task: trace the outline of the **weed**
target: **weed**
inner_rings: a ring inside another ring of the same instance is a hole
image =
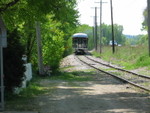
[[[89,75],[93,72],[84,72],[80,71],[82,72],[60,72],[54,73],[56,74],[52,76],[48,79],[55,80],[59,80],[74,81],[86,81],[91,80],[91,76],[87,76]]]
[[[34,104],[33,102],[34,98],[41,94],[45,94],[48,90],[47,91],[47,87],[42,87],[39,83],[39,82],[41,78],[41,77],[38,76],[34,74],[34,75],[33,79],[29,82],[27,88],[22,89],[22,91],[18,94],[13,94],[8,92],[7,91],[5,95],[6,103],[6,109],[9,110],[19,110],[23,111],[26,110],[30,110],[34,111],[35,108],[37,110],[33,104]]]
[[[148,49],[147,45],[139,45],[141,46],[137,46],[131,47],[133,46],[128,46],[116,47],[116,52],[113,54],[110,46],[103,47],[103,52],[104,53],[100,54],[96,52],[93,52],[92,54],[97,57],[100,57],[105,60],[112,63],[118,64],[124,67],[126,68],[124,69],[133,69],[146,66],[150,67],[150,57],[148,55]]]

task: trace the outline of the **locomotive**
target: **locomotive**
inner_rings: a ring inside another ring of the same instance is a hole
[[[88,42],[88,35],[84,33],[75,33],[75,35],[74,33],[72,37],[74,52],[76,54],[82,54],[80,55],[86,54],[87,50]]]

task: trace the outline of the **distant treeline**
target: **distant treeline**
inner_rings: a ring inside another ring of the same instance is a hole
[[[146,42],[147,40],[147,36],[145,35],[124,35],[123,32],[123,27],[122,25],[114,24],[114,34],[115,40],[118,44],[125,45],[133,45],[142,44]],[[102,45],[104,46],[109,45],[109,43],[112,39],[112,30],[111,25],[108,25],[103,23],[102,26]],[[94,45],[94,41],[93,34],[94,28],[88,25],[85,24],[80,26],[79,27],[77,30],[77,32],[83,32],[88,34],[89,38],[89,46],[88,44],[89,49],[93,49]],[[100,28],[98,25],[98,32],[97,30],[98,36],[98,44],[100,43],[99,39],[100,35],[100,31],[99,28]]]

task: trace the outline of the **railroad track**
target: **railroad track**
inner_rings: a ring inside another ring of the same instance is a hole
[[[131,74],[141,77],[145,78],[150,79],[150,76],[143,75],[129,71],[129,70],[122,69],[117,67],[111,66],[113,65],[103,63],[99,61],[97,61],[87,56],[85,56],[86,58],[91,60],[97,63],[101,63],[99,64],[112,68],[125,72]]]
[[[134,86],[144,90],[150,92],[150,77],[148,76],[143,75],[139,74],[126,70],[116,67],[115,67],[111,65],[100,62],[88,57],[89,56],[76,56],[77,58],[78,59],[85,64],[97,70],[112,76],[124,82],[126,82]],[[104,70],[108,70],[109,71],[104,71]]]

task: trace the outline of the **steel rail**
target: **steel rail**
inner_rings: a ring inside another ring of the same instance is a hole
[[[89,66],[95,69],[104,73],[112,76],[122,81],[130,84],[134,86],[144,90],[150,92],[150,89],[144,87],[134,83],[123,78],[117,76],[113,74],[100,69],[93,66],[82,60],[77,56],[76,56],[80,61]]]
[[[125,72],[135,75],[141,77],[148,79],[150,79],[150,76],[143,75],[132,72],[127,70],[115,67],[104,63],[102,63],[98,61],[92,59],[86,56],[85,55],[86,58],[91,60],[97,63],[99,63],[105,66],[119,70]]]

